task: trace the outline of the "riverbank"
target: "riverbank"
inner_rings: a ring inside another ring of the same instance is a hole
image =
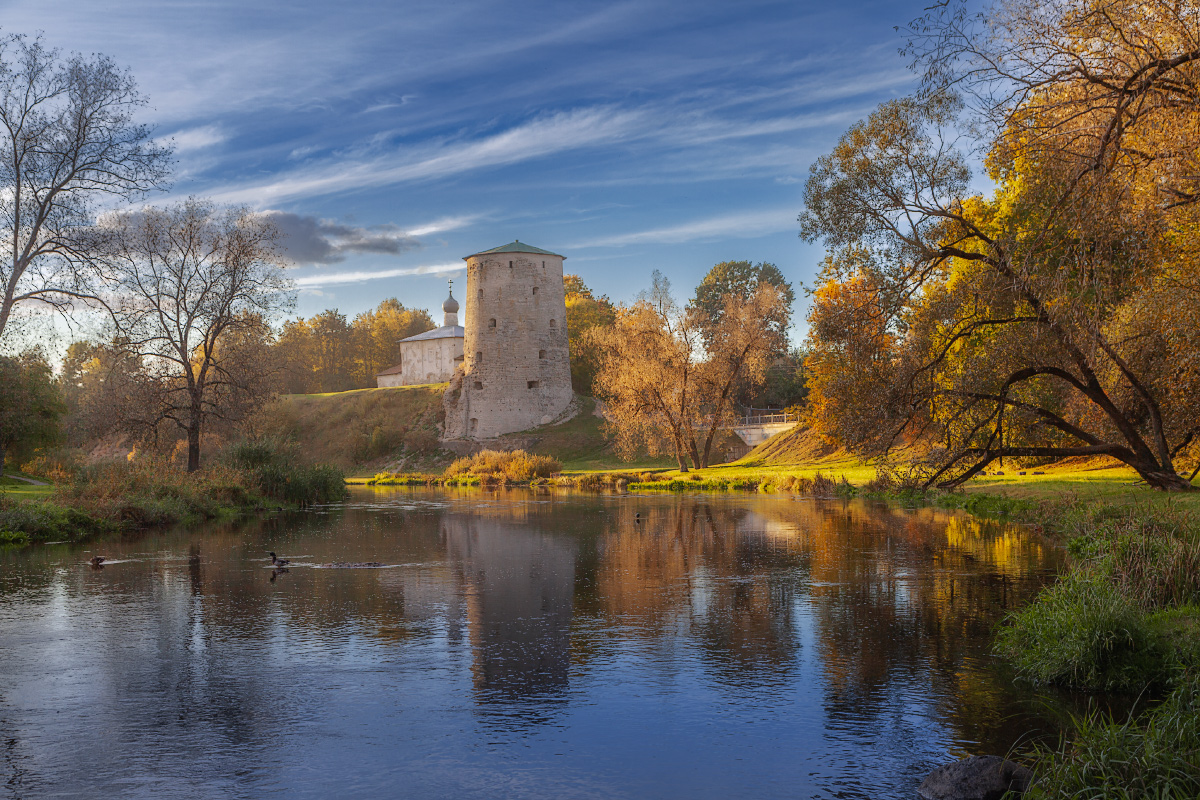
[[[998,632],[996,650],[1015,665],[1022,679],[1035,684],[1123,694],[1140,699],[1141,713],[1120,719],[1098,710],[1074,720],[1074,733],[1056,748],[1041,747],[1025,755],[1038,780],[1029,798],[1126,797],[1194,798],[1200,796],[1200,514],[1195,503],[1170,497],[1130,502],[1117,499],[1031,503],[1016,508],[1016,518],[1039,523],[1045,532],[1064,543],[1073,557],[1065,574],[1008,618]]]
[[[55,541],[80,541],[104,534],[197,522],[285,507],[293,508],[339,500],[345,495],[344,475],[334,467],[296,465],[289,452],[260,444],[242,444],[229,449],[218,463],[191,475],[165,461],[149,458],[77,468],[58,474],[56,486],[33,486],[27,483],[0,486],[0,545],[19,546]]]

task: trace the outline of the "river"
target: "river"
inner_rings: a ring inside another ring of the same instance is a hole
[[[69,545],[0,551],[0,798],[82,797],[183,798],[263,797],[546,798],[910,798],[929,769],[965,754],[1006,752],[1030,736],[1055,734],[1061,700],[1026,689],[989,650],[993,627],[1062,568],[1062,553],[1032,533],[954,513],[767,495],[603,495],[560,492],[357,488],[346,504],[305,512]],[[269,549],[292,562],[284,572],[270,568]],[[98,569],[87,563],[97,553],[109,560]],[[377,561],[381,567],[334,566]]]

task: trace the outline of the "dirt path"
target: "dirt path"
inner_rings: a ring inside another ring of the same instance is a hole
[[[20,481],[22,481],[35,486],[50,486],[48,482],[8,473],[2,476],[5,477]]]

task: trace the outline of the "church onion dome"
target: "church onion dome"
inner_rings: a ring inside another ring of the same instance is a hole
[[[457,313],[459,310],[459,302],[453,297],[452,290],[447,299],[443,302],[442,308],[445,313]]]

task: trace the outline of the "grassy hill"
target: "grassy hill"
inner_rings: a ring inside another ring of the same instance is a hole
[[[1200,492],[1184,497],[1163,495],[1145,487],[1134,470],[1111,458],[1073,458],[1038,466],[1023,466],[1009,462],[991,466],[989,475],[978,476],[963,487],[966,492],[1003,495],[1015,499],[1037,500],[1068,497],[1082,499],[1125,500],[1135,497],[1173,498],[1172,502],[1200,508]],[[764,442],[738,461],[704,470],[705,477],[735,477],[772,474],[787,474],[810,478],[818,471],[835,478],[843,476],[852,484],[861,485],[876,477],[872,461],[860,459],[840,449],[829,446],[809,429],[798,426]]]
[[[304,458],[315,463],[330,463],[354,472],[373,466],[382,467],[399,456],[407,455],[414,460],[434,458],[437,450],[437,424],[443,414],[441,400],[446,383],[414,386],[364,389],[335,393],[304,395],[285,395],[261,411],[255,425],[260,434],[296,441]]]
[[[441,399],[446,383],[419,386],[358,390],[329,394],[284,396],[262,412],[258,426],[260,433],[297,441],[306,460],[337,464],[351,475],[369,476],[381,471],[440,472],[455,456],[437,448],[437,425],[443,415]],[[1073,459],[1028,469],[1006,463],[1002,475],[980,476],[965,486],[965,490],[1033,500],[1069,495],[1079,498],[1115,499],[1153,493],[1140,486],[1135,472],[1108,459]],[[818,472],[860,486],[874,479],[876,472],[873,464],[825,443],[811,431],[799,426],[763,442],[741,459],[691,473],[705,478],[728,479],[775,475],[812,479]],[[674,459],[645,457],[622,463],[602,430],[603,420],[595,414],[595,400],[580,397],[581,412],[565,422],[500,437],[486,446],[505,450],[520,449],[558,459],[569,472],[660,470],[667,479],[674,474]],[[1184,503],[1200,503],[1200,493]]]
[[[595,414],[596,400],[580,396],[581,410],[575,417],[560,424],[542,426],[526,431],[499,437],[497,449],[523,449],[531,453],[551,456],[559,460],[567,471],[587,471],[667,468],[674,465],[674,459],[642,455],[631,462],[623,462],[617,456],[610,441],[602,431],[603,419]]]
[[[441,398],[447,383],[416,386],[354,390],[345,392],[307,395],[284,395],[261,412],[255,426],[260,434],[298,442],[306,460],[338,465],[353,475],[369,476],[383,470],[440,472],[454,456],[437,447],[437,424],[443,417]],[[617,470],[633,468],[665,468],[675,463],[670,459],[644,457],[628,463],[619,460],[601,429],[604,420],[595,415],[595,400],[580,397],[581,411],[570,420],[500,437],[486,446],[504,450],[521,449],[559,459],[568,470]]]

